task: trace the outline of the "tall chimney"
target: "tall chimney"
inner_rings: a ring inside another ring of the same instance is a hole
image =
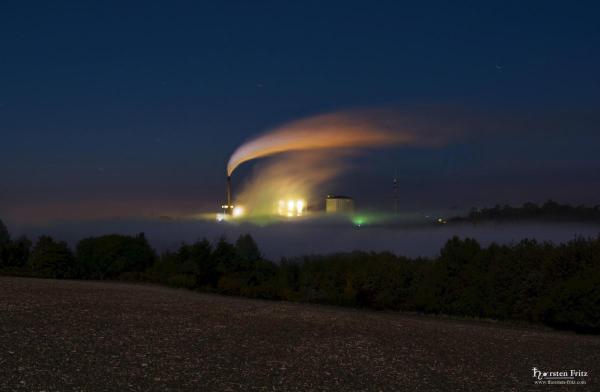
[[[227,176],[227,213],[231,214],[232,213],[232,209],[231,192],[231,176]]]

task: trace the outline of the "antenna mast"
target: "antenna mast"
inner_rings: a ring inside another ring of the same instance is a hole
[[[394,212],[397,216],[399,213],[399,194],[398,177],[397,168],[395,171],[393,182],[393,186],[394,206]]]

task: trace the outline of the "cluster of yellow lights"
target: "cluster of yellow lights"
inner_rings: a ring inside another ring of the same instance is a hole
[[[238,218],[244,215],[245,211],[243,207],[241,206],[233,206],[223,205],[222,208],[226,211],[223,213],[217,213],[216,216],[216,220],[220,222],[228,219],[228,215],[234,218]]]
[[[287,200],[279,200],[277,206],[277,212],[280,216],[295,217],[303,216],[306,212],[307,204],[305,200],[301,199],[289,199]],[[220,222],[228,220],[228,216],[232,218],[239,218],[245,215],[245,211],[244,207],[239,205],[235,206],[230,206],[224,205],[223,208],[226,212],[224,213],[216,213],[216,220]]]
[[[301,199],[289,199],[287,200],[279,200],[278,205],[277,211],[279,215],[284,216],[290,217],[301,216],[305,213],[306,209],[306,204],[305,200]]]
[[[233,218],[234,217],[241,217],[244,213],[244,208],[241,206],[235,206],[232,211]]]

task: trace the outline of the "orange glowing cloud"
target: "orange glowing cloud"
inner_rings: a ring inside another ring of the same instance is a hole
[[[410,132],[391,129],[377,116],[373,113],[359,112],[342,112],[312,117],[290,123],[259,136],[240,146],[232,155],[227,166],[227,174],[231,175],[240,164],[251,160],[285,152],[332,149],[376,147],[394,144],[409,144],[415,140],[415,134]]]

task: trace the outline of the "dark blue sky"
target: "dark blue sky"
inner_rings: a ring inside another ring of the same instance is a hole
[[[510,127],[434,150],[397,149],[369,155],[345,185],[332,185],[333,190],[350,193],[370,206],[385,202],[394,165],[403,184],[402,201],[405,206],[461,207],[552,198],[567,202],[600,203],[600,160],[597,156],[600,91],[600,6],[595,2],[403,2],[399,1],[205,2],[146,1],[140,2],[60,1],[2,1],[0,9],[0,214],[16,220],[48,216],[70,218],[126,214],[186,213],[218,206],[222,200],[225,165],[230,153],[250,136],[291,119],[334,110],[395,105],[403,110],[421,106],[458,107],[466,120],[473,112],[491,127]],[[360,189],[382,189],[381,195],[366,194]],[[240,171],[240,181],[248,169]]]

